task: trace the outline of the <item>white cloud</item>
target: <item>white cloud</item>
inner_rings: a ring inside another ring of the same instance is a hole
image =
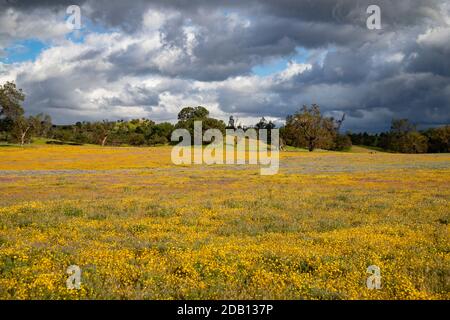
[[[300,74],[301,74],[306,71],[312,69],[312,65],[310,64],[297,63],[293,62],[289,62],[287,68],[279,74],[280,78],[284,80],[288,80],[288,79]]]
[[[62,10],[54,14],[49,14],[48,10],[34,10],[28,13],[25,13],[9,8],[0,13],[0,47],[4,47],[10,44],[10,42],[20,40],[33,38],[45,41],[59,41],[63,40],[65,35],[71,32],[67,27],[64,20],[65,14]]]
[[[418,35],[417,42],[421,45],[428,46],[437,49],[441,49],[450,54],[450,27],[438,27],[436,28],[432,28],[428,29],[425,33]]]
[[[64,123],[82,120],[112,118],[149,117],[158,121],[175,120],[180,107],[202,105],[207,106],[213,116],[225,120],[233,113],[246,124],[254,123],[262,116],[274,120],[281,120],[304,104],[319,103],[324,111],[334,113],[344,111],[355,114],[348,123],[357,128],[359,119],[365,124],[378,125],[389,117],[405,114],[419,120],[426,119],[436,121],[436,107],[441,114],[448,114],[449,94],[444,62],[437,53],[449,51],[449,27],[414,18],[415,11],[402,6],[398,8],[411,14],[399,18],[407,27],[394,28],[389,16],[385,17],[386,31],[375,33],[367,31],[352,19],[357,18],[355,11],[343,16],[339,23],[329,17],[325,2],[315,2],[307,6],[302,2],[296,1],[287,6],[253,0],[258,9],[246,3],[233,6],[232,10],[222,10],[229,4],[223,4],[220,9],[193,1],[190,7],[156,3],[139,2],[130,9],[128,4],[118,1],[85,3],[81,8],[86,22],[100,23],[109,32],[97,33],[88,30],[80,44],[64,39],[68,32],[64,21],[64,10],[51,11],[48,7],[21,11],[8,9],[0,14],[0,46],[12,41],[34,37],[50,43],[50,48],[44,50],[34,61],[6,65],[0,63],[0,82],[15,80],[27,93],[26,108],[31,113],[46,112],[52,115],[56,122]],[[309,56],[303,63],[290,62],[285,69],[273,75],[260,77],[251,73],[253,67],[274,59],[289,60],[295,56],[299,47],[305,48]],[[431,16],[437,12],[431,4],[428,12],[422,10],[419,16]],[[428,6],[426,2],[416,0],[423,8]]]

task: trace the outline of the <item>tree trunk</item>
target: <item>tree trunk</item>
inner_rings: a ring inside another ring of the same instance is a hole
[[[315,148],[315,146],[314,139],[310,139],[309,141],[308,148],[309,152],[312,152]]]
[[[108,135],[107,135],[103,138],[102,142],[101,146],[102,145],[103,148],[105,144],[108,137]]]
[[[21,135],[21,146],[23,146],[25,142],[25,138],[28,131],[29,131],[30,127],[28,127]]]

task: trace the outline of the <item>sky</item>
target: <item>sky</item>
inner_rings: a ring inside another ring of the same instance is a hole
[[[79,1],[40,1],[0,0],[0,84],[12,80],[26,93],[25,109],[27,114],[46,113],[52,116],[54,123],[63,124],[86,121],[128,119],[146,117],[158,122],[165,121],[175,122],[181,107],[202,105],[208,108],[212,116],[226,121],[231,114],[243,125],[255,124],[262,116],[281,125],[287,116],[299,110],[302,105],[318,104],[326,115],[338,118],[347,114],[342,130],[378,132],[389,129],[391,119],[408,118],[422,128],[450,124],[450,4],[445,0],[404,0],[400,1],[374,0],[289,0],[267,1],[176,0],[132,1],[113,0]],[[78,5],[81,10],[81,30],[68,28],[66,10],[69,5]],[[382,29],[368,29],[366,23],[371,14],[366,12],[368,5],[379,5]]]

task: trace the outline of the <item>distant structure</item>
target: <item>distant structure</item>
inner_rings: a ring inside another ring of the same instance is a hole
[[[227,128],[231,129],[235,129],[235,121],[233,116],[230,116]]]

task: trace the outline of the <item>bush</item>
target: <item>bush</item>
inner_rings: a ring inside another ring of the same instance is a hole
[[[427,130],[424,134],[428,139],[428,152],[439,153],[450,153],[450,125],[445,125],[447,126]]]
[[[143,145],[147,143],[146,142],[144,135],[139,133],[134,133],[130,135],[129,140],[129,144],[135,146]]]
[[[333,150],[340,151],[347,150],[351,148],[352,144],[351,138],[347,135],[344,135],[338,134],[335,139],[335,145],[333,149]]]

